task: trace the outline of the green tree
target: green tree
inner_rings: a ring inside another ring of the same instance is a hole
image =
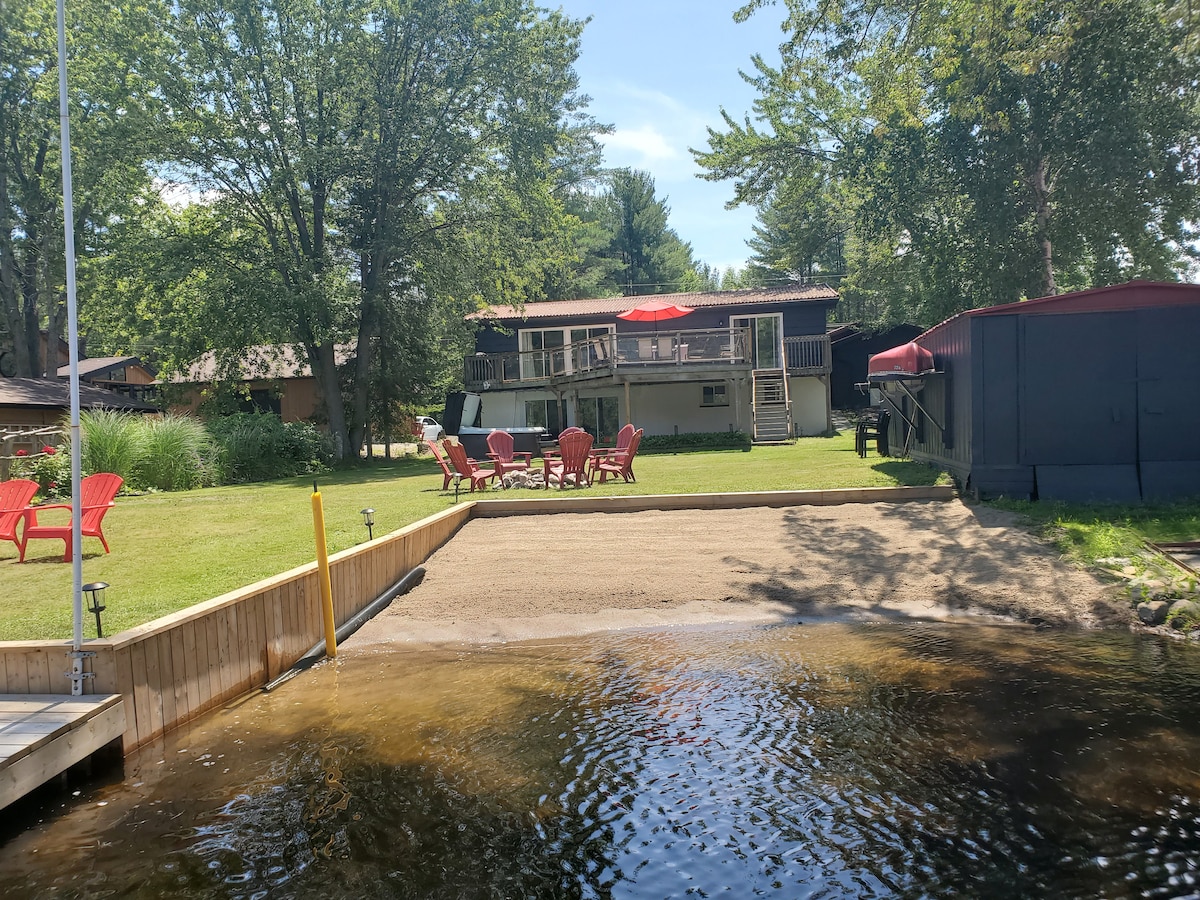
[[[927,323],[964,308],[1141,276],[1177,278],[1190,250],[1197,199],[1198,134],[1194,11],[1143,0],[1086,0],[989,4],[965,0],[927,5],[904,0],[864,6],[839,0],[818,4],[789,0],[788,35],[778,69],[755,60],[756,119],[739,122],[726,115],[726,130],[711,132],[708,151],[696,153],[709,178],[736,180],[735,200],[760,207],[762,263],[789,269],[828,251],[820,239],[838,240],[847,265],[842,298],[881,317],[903,316]],[[764,3],[755,0],[738,14],[749,16]]]
[[[60,337],[65,323],[65,281],[55,4],[49,0],[0,1],[0,307],[17,375],[56,375],[57,352],[41,353],[40,329]],[[165,7],[153,1],[104,3],[82,0],[67,6],[69,99],[73,147],[74,230],[81,257],[104,248],[111,224],[129,213],[129,204],[149,179],[144,163],[160,153],[164,110],[158,90],[169,44],[163,38]]]
[[[419,358],[427,347],[422,311],[464,308],[502,296],[508,302],[540,294],[548,261],[563,253],[562,204],[555,195],[556,178],[587,140],[573,69],[580,25],[522,0],[381,0],[367,3],[277,0],[264,6],[244,0],[182,0],[177,18],[182,67],[169,92],[180,123],[181,163],[243,216],[239,226],[259,235],[253,268],[270,274],[275,289],[254,294],[242,313],[261,332],[302,348],[318,381],[339,457],[354,453],[366,431],[373,390],[380,391],[379,351]],[[356,353],[346,372],[336,365],[335,347],[352,341]]]
[[[704,282],[693,258],[691,249],[668,224],[669,210],[665,200],[656,199],[654,180],[647,172],[620,168],[610,174],[608,196],[613,232],[610,254],[620,263],[612,278],[625,296],[697,290],[702,289]]]

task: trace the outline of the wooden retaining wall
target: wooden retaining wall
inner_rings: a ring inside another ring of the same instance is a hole
[[[124,752],[129,753],[179,725],[241,694],[269,683],[324,638],[316,564],[311,563],[111,637],[86,641],[84,649],[95,654],[84,663],[90,673],[84,688],[86,694],[121,694],[125,701]],[[561,512],[630,512],[652,509],[698,509],[951,499],[957,495],[951,486],[662,496],[592,497],[580,495],[540,499],[467,501],[400,530],[329,557],[336,622],[342,624],[432,555],[471,518]],[[0,694],[70,694],[68,641],[0,642]]]
[[[86,694],[120,694],[126,699],[126,728],[122,743],[126,754],[204,712],[276,678],[324,638],[316,564],[311,563],[111,637],[86,641],[84,650],[97,654],[84,664],[93,675],[85,684]],[[471,517],[473,504],[465,503],[390,534],[329,557],[336,622],[343,623],[430,556]],[[0,642],[0,694],[70,694],[68,641]]]

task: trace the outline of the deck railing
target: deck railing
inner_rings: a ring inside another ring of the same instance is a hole
[[[753,364],[752,336],[749,328],[720,329],[660,330],[656,332],[610,333],[550,349],[492,354],[477,354],[465,360],[465,383],[468,388],[487,390],[515,384],[611,373],[622,367],[652,370],[659,367]],[[787,338],[783,340],[787,370],[793,374],[823,374],[831,372],[831,344],[826,334]]]
[[[610,333],[571,343],[560,348],[492,354],[477,354],[465,360],[465,383],[470,388],[488,389],[516,383],[584,376],[594,373],[606,374],[623,367],[643,369],[689,366],[750,364],[750,330],[745,328],[721,329],[661,329],[656,332]]]
[[[783,338],[787,370],[792,374],[826,374],[832,371],[831,343],[827,334]]]

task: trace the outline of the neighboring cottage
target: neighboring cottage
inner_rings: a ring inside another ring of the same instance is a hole
[[[0,378],[0,457],[9,458],[19,451],[35,452],[47,443],[54,443],[70,414],[70,382],[66,379],[22,378]],[[158,413],[159,409],[154,405],[81,382],[79,388],[80,407],[84,410],[112,410],[144,414]]]
[[[284,422],[312,421],[322,406],[320,392],[305,355],[290,346],[263,346],[250,347],[242,356],[233,379],[242,394],[241,404],[246,411],[270,412],[280,416]],[[210,351],[193,363],[186,372],[169,377],[166,382],[180,387],[180,397],[173,398],[172,411],[194,413],[212,393],[218,384],[227,384],[231,381],[221,370],[215,353]],[[340,366],[353,354],[352,348],[340,345],[336,351],[336,361]]]
[[[825,322],[839,295],[826,285],[794,285],[759,289],[531,303],[521,308],[491,307],[469,317],[479,322],[475,355],[465,360],[465,388],[482,394],[482,427],[542,426],[553,434],[570,425],[581,426],[603,441],[612,441],[623,422],[633,422],[652,435],[741,430],[762,442],[823,433],[831,429],[830,385],[831,353]],[[688,315],[655,323],[622,320],[617,315],[651,299],[693,309]]]
[[[156,394],[155,377],[136,356],[120,356],[78,360],[78,372],[81,382],[85,382],[137,400],[151,402]],[[61,365],[58,370],[59,378],[70,378],[70,365]]]
[[[1200,493],[1200,425],[1190,381],[1200,369],[1200,285],[1139,281],[961,313],[915,338],[916,347],[933,355],[929,372],[881,374],[870,378],[893,410],[890,445],[950,470],[961,484],[978,497],[1003,495],[1072,501],[1170,500]]]

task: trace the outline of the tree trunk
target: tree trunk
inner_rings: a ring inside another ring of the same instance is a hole
[[[334,452],[336,460],[343,460],[349,457],[353,445],[348,439],[347,426],[344,405],[336,365],[334,346],[333,341],[326,341],[316,346],[305,346],[314,378],[326,407],[329,429],[334,445]]]
[[[1052,244],[1049,234],[1049,227],[1052,211],[1050,200],[1050,189],[1047,182],[1046,161],[1044,155],[1039,154],[1034,167],[1032,183],[1035,205],[1036,232],[1041,252],[1042,276],[1041,296],[1051,296],[1057,294],[1053,265]]]

